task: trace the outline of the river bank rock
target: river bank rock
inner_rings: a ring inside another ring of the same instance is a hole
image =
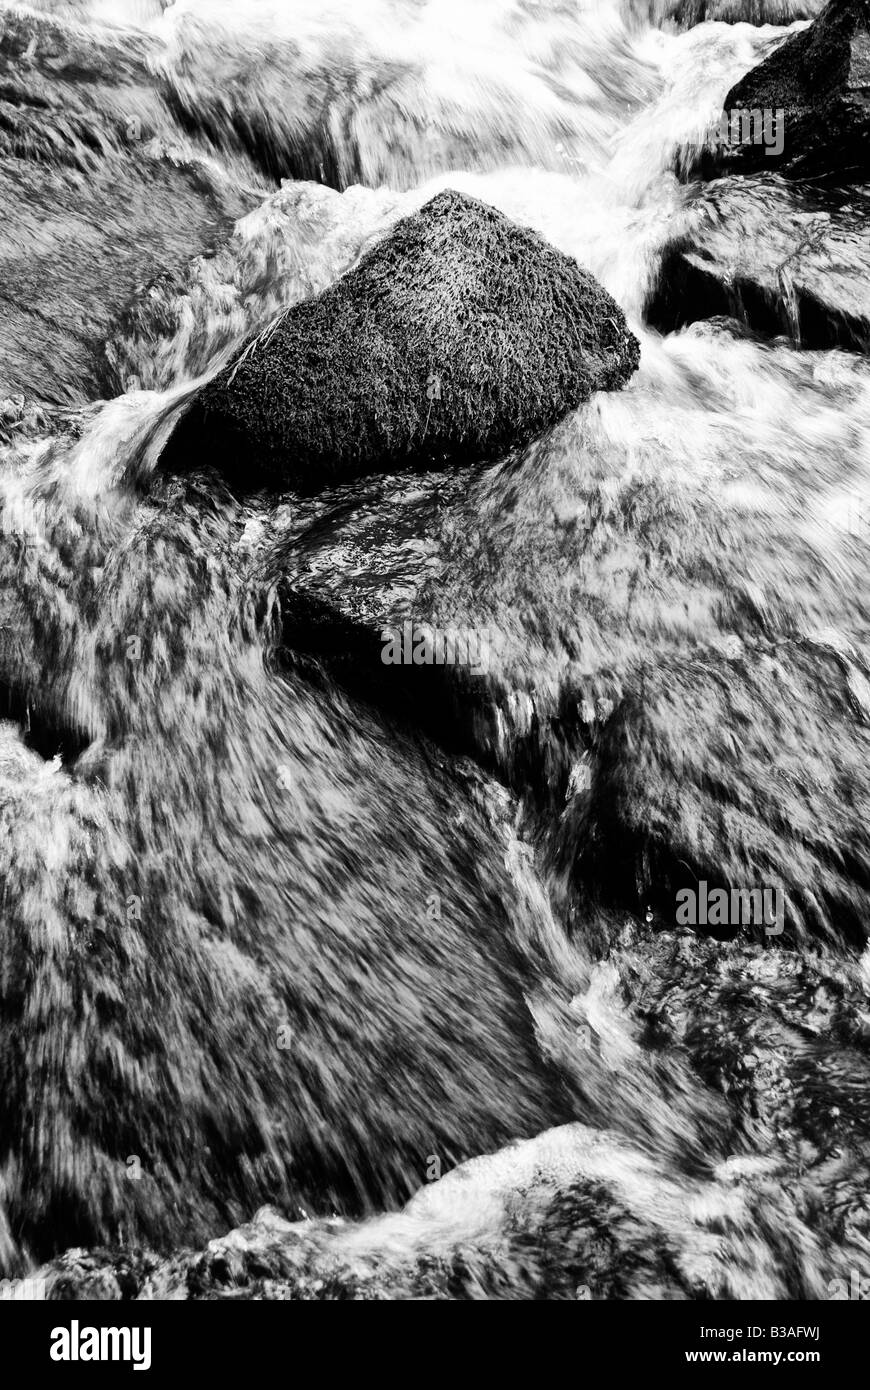
[[[810,27],[790,38],[730,90],[724,102],[725,111],[783,111],[785,123],[782,150],[777,154],[763,144],[745,143],[733,146],[730,157],[738,166],[778,168],[794,178],[821,177],[858,184],[867,177],[870,162],[870,6],[866,0],[831,0]]]
[[[448,190],[402,221],[347,274],[317,298],[293,306],[202,391],[166,451],[165,461],[172,469],[217,462],[227,479],[245,486],[266,481],[313,491],[333,480],[429,462],[430,466],[496,456],[535,437],[597,391],[620,388],[639,365],[639,346],[614,300],[575,262],[479,200]]]

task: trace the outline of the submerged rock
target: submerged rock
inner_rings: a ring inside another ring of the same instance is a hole
[[[784,1179],[793,1175],[781,1157],[735,1159],[699,1176],[671,1169],[615,1134],[572,1123],[471,1161],[422,1187],[400,1212],[353,1223],[337,1220],[288,1221],[273,1207],[262,1207],[250,1222],[209,1243],[202,1252],[183,1251],[160,1261],[150,1252],[74,1250],[36,1272],[48,1299],[239,1299],[310,1301],[432,1299],[552,1299],[578,1301],[653,1299],[825,1298],[832,1277],[847,1269],[846,1259],[824,1241],[831,1225],[819,1216]],[[863,1272],[866,1263],[858,1231],[848,1243],[848,1254]],[[806,1189],[816,1198],[825,1190],[810,1179]]]
[[[332,479],[385,471],[405,465],[493,457],[536,436],[597,391],[620,388],[639,364],[639,346],[617,305],[591,275],[529,230],[514,225],[494,208],[449,189],[403,220],[348,273],[322,295],[293,307],[203,390],[166,451],[168,466],[181,469],[204,461],[219,462],[226,476],[240,483],[268,480],[314,491]]]
[[[112,29],[89,30],[56,17],[5,10],[0,41],[0,254],[3,265],[3,313],[6,329],[0,347],[0,397],[13,399],[21,394],[40,404],[78,405],[106,390],[101,349],[109,330],[139,286],[159,272],[172,278],[193,256],[215,245],[256,198],[250,191],[236,191],[181,136],[150,74],[149,60],[160,45],[140,31],[120,38]]]
[[[583,1000],[598,999],[596,1047],[606,1054],[618,998],[628,1001],[631,1035],[671,1080],[670,1104],[689,1080],[711,1110],[726,1099],[731,1123],[722,1151],[716,1145],[699,1165],[686,1165],[684,1149],[654,1153],[611,1128],[569,1123],[447,1170],[430,1163],[421,1185],[402,1210],[357,1222],[326,1216],[293,1220],[271,1205],[201,1249],[179,1249],[168,1256],[137,1248],[71,1249],[28,1276],[49,1300],[251,1299],[316,1301],[408,1299],[715,1299],[844,1297],[837,1282],[868,1277],[866,1185],[870,1056],[867,1049],[866,980],[857,964],[819,951],[794,953],[773,946],[703,941],[689,931],[624,923]],[[614,1075],[614,1090],[625,1089],[625,1065]],[[607,975],[616,987],[603,997],[600,985]]]
[[[781,151],[777,154],[760,142],[735,145],[731,158],[744,166],[768,165],[798,177],[828,176],[858,183],[868,172],[868,137],[870,133],[870,4],[865,0],[831,0],[809,28],[792,37],[731,89],[725,100],[725,110],[784,111],[785,128]]]
[[[88,748],[62,765],[6,740],[0,752],[0,868],[5,896],[0,951],[0,1092],[4,1097],[6,1177],[0,1207],[0,1271],[14,1273],[66,1246],[142,1242],[163,1249],[205,1240],[269,1199],[293,1210],[352,1213],[403,1200],[420,1185],[432,1155],[445,1167],[575,1114],[576,1084],[536,1035],[547,1008],[533,1001],[552,976],[563,999],[573,986],[532,935],[536,918],[510,871],[480,792],[434,757],[423,739],[398,734],[375,712],[267,668],[246,582],[240,508],[129,506],[117,498],[98,520],[51,498],[39,545],[11,536],[0,548],[1,589],[0,682],[26,707],[37,689],[44,730],[85,718]]]
[[[664,253],[656,287],[646,309],[647,320],[666,333],[689,323],[719,315],[732,316],[763,336],[787,335],[800,346],[814,348],[844,347],[864,352],[870,351],[870,200],[864,192],[851,189],[848,198],[815,190],[810,192],[775,175],[719,179],[705,186],[690,208],[682,232]]]
[[[305,3],[267,25],[264,10],[251,16],[231,5],[201,13],[194,7],[169,6],[162,29],[168,41],[156,65],[165,95],[183,125],[226,151],[244,151],[271,180],[315,180],[341,191],[354,186],[407,191],[436,176],[459,170],[561,169],[563,142],[582,148],[584,160],[606,158],[626,100],[648,101],[655,90],[655,68],[639,59],[625,39],[603,45],[600,18],[569,5],[536,5],[510,0],[476,14],[472,42],[464,9],[375,2],[373,9],[336,5],[324,25],[319,5]],[[481,82],[480,55],[484,53],[487,78]]]
[[[866,442],[842,403],[866,402],[865,358],[752,344],[734,323],[702,325],[645,345],[645,367],[631,391],[605,396],[524,450],[485,470],[368,480],[287,504],[288,523],[275,507],[264,528],[272,554],[262,556],[268,584],[281,598],[284,644],[290,654],[312,653],[347,687],[494,771],[520,798],[533,830],[525,832],[582,896],[643,912],[650,903],[674,920],[677,893],[702,877],[717,886],[784,886],[787,938],[866,936],[867,884],[853,868],[867,859],[868,731],[860,701],[867,676],[863,653],[795,640],[796,631],[850,630],[851,605],[866,605],[866,565],[852,513],[866,493]],[[816,424],[813,461],[795,485],[796,401],[811,400]],[[475,642],[447,660],[428,655],[423,637],[452,630]],[[650,436],[669,440],[668,468],[636,445]],[[715,410],[715,430],[699,435],[701,404]],[[765,448],[746,449],[746,437],[763,422]],[[851,788],[846,799],[831,797],[826,776]],[[828,769],[806,785],[801,765]],[[800,564],[787,559],[799,543]]]

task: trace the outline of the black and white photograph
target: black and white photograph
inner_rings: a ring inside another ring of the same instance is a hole
[[[0,1332],[7,1346],[38,1315],[22,1349],[26,1371],[78,1375],[100,1361],[170,1379],[171,1341],[207,1317],[218,1372],[223,1330],[237,1318],[248,1336],[334,1337],[333,1315],[285,1305],[342,1302],[564,1302],[571,1338],[623,1343],[645,1371],[708,1363],[827,1364],[826,1318],[857,1339],[870,1272],[870,1],[840,0],[0,0]],[[654,1304],[658,1343],[631,1331]]]

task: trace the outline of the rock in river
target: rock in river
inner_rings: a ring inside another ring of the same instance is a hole
[[[778,156],[762,144],[746,143],[736,147],[735,156],[742,164],[780,168],[795,177],[844,177],[849,183],[860,183],[867,176],[870,123],[870,6],[866,0],[832,0],[810,27],[792,37],[738,83],[725,98],[725,110],[783,111],[784,115],[784,139]]]
[[[448,190],[402,221],[350,271],[318,297],[293,306],[201,391],[170,445],[166,462],[178,469],[215,461],[231,481],[284,483],[312,492],[332,481],[424,462],[429,466],[496,456],[538,435],[599,390],[620,388],[639,364],[639,347],[618,306],[590,274],[542,239],[476,199]]]

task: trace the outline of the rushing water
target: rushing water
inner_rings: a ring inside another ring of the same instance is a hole
[[[0,1258],[10,1266],[73,1244],[203,1241],[270,1199],[289,1213],[368,1215],[349,1246],[381,1252],[482,1230],[509,1190],[583,1173],[616,1182],[627,1207],[687,1250],[681,1294],[821,1296],[831,1274],[867,1264],[860,1145],[870,1114],[862,951],[870,901],[870,703],[866,527],[854,522],[870,483],[870,374],[861,355],[764,339],[721,317],[663,336],[645,322],[666,248],[704,215],[696,186],[681,180],[716,123],[727,91],[784,33],[744,23],[657,27],[640,4],[421,0],[270,4],[192,0],[171,5],[107,2],[47,8],[90,43],[141,56],[160,102],[136,80],[101,100],[201,166],[249,210],[212,254],[142,290],[109,334],[101,376],[107,400],[84,403],[35,378],[26,394],[48,408],[51,425],[8,433],[0,487],[9,524],[3,545],[2,676],[10,703],[0,756],[3,875],[2,1180],[8,1195]],[[215,478],[168,479],[156,465],[189,392],[286,306],[332,283],[374,239],[444,186],[470,192],[538,231],[593,272],[623,306],[642,345],[641,369],[624,391],[595,399],[521,456],[466,475],[457,493],[429,478],[375,500],[434,553],[432,613],[444,620],[497,626],[508,642],[492,687],[500,713],[453,746],[445,728],[385,708],[363,676],[348,688],[285,652],[277,556],[297,574],[334,566],[344,590],[366,581],[360,548],[386,543],[390,520],[366,527],[373,497],[230,497]],[[702,876],[728,885],[783,884],[791,908],[785,941],[674,943],[673,893]],[[372,1217],[418,1190],[433,1154],[444,1167],[574,1119],[602,1135],[548,1140],[529,1171],[521,1148],[472,1169],[477,1205],[446,1183],[421,1192],[410,1216]],[[784,1121],[732,1078],[746,1053],[806,1094]],[[76,154],[110,169],[120,191],[134,177],[121,135]],[[729,1196],[746,1156],[788,1176],[764,1191]],[[813,1130],[817,1106],[834,1096],[837,1168]],[[810,1213],[837,1183],[839,1227]],[[757,179],[755,233],[763,245],[767,183]],[[591,699],[570,737],[554,715]],[[817,1020],[825,990],[837,996],[837,1017]],[[605,1282],[650,1297],[662,1284]],[[753,258],[743,230],[733,254]]]

